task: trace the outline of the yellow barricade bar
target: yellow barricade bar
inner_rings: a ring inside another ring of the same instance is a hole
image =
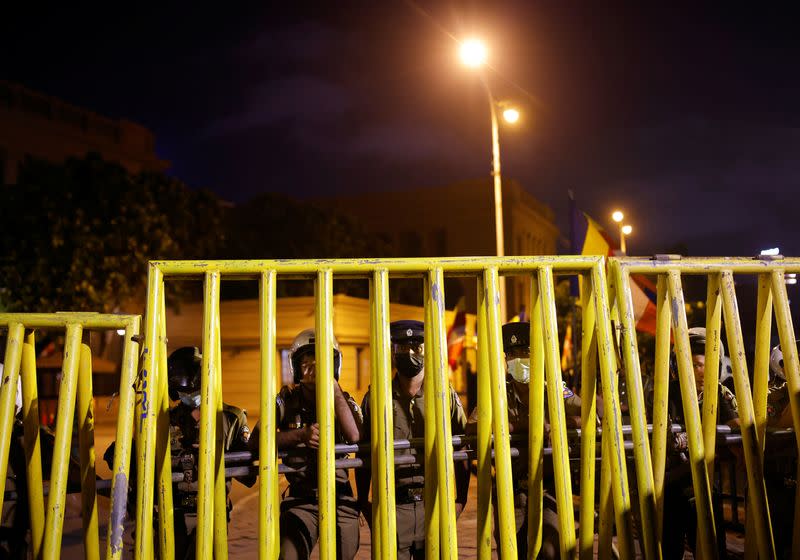
[[[224,482],[213,411],[221,405],[219,350],[219,284],[222,279],[257,280],[260,286],[261,371],[261,429],[259,433],[259,558],[278,558],[279,505],[274,406],[275,393],[276,285],[279,280],[313,280],[316,300],[317,416],[320,426],[318,482],[320,558],[333,558],[336,548],[336,512],[332,361],[333,327],[332,288],[334,279],[364,279],[370,283],[370,309],[372,442],[373,558],[394,557],[396,542],[393,433],[391,411],[388,291],[389,278],[416,278],[422,281],[425,304],[425,407],[431,420],[425,424],[425,473],[426,552],[431,558],[457,555],[453,450],[451,443],[446,328],[444,320],[444,278],[473,277],[478,286],[478,383],[484,398],[479,413],[476,455],[478,459],[478,556],[490,558],[492,535],[492,456],[496,477],[500,548],[505,558],[517,556],[505,372],[501,332],[500,275],[528,275],[531,287],[531,337],[533,353],[529,439],[529,552],[537,553],[541,545],[543,501],[544,413],[552,418],[552,445],[562,558],[590,554],[593,535],[596,436],[594,430],[585,431],[581,451],[582,503],[580,540],[575,529],[555,307],[554,275],[580,275],[589,289],[583,303],[584,336],[582,380],[585,388],[582,420],[595,426],[597,378],[594,360],[600,365],[599,378],[607,413],[603,435],[603,470],[618,528],[618,546],[625,559],[632,555],[631,507],[606,284],[604,258],[588,256],[562,257],[522,257],[387,259],[338,259],[218,261],[152,261],[149,272],[144,368],[152,377],[154,408],[143,412],[143,438],[159,452],[139,456],[143,473],[140,504],[146,511],[152,509],[153,455],[161,464],[164,450],[168,451],[165,428],[153,421],[152,411],[164,403],[163,361],[164,311],[162,300],[166,278],[205,280],[200,468],[198,491],[198,556],[225,556],[222,486]],[[147,526],[137,534],[137,552],[150,553]],[[172,519],[165,515],[160,524],[160,541],[165,543]],[[166,506],[166,480],[162,471],[159,500]],[[548,391],[548,411],[544,410],[544,388]]]
[[[76,407],[80,458],[81,504],[85,558],[90,559],[100,558],[95,461],[91,351],[84,337],[91,330],[124,330],[124,338],[115,451],[112,472],[111,502],[109,513],[106,558],[116,559],[121,557],[130,473],[131,444],[133,440],[137,380],[138,338],[141,321],[139,315],[116,315],[92,313],[0,313],[0,326],[8,329],[2,385],[0,389],[0,479],[6,480],[10,441],[13,425],[17,384],[21,382],[24,440],[27,474],[32,553],[34,558],[56,559],[60,557],[66,498],[69,460]],[[49,493],[45,507],[41,451],[35,344],[35,329],[65,329],[64,361],[59,392],[57,419]],[[5,496],[0,496],[1,507]]]
[[[784,371],[789,387],[789,398],[795,431],[800,429],[800,377],[798,370],[797,349],[784,279],[785,273],[800,271],[800,258],[684,258],[673,256],[658,256],[652,259],[632,258],[610,258],[616,292],[622,303],[622,335],[630,402],[639,495],[646,557],[657,557],[662,539],[670,338],[674,340],[698,520],[698,548],[707,559],[717,557],[717,532],[722,530],[711,504],[711,481],[714,477],[721,342],[721,329],[725,328],[739,413],[740,429],[748,482],[747,534],[746,547],[748,557],[776,558],[776,553],[763,471],[769,367],[770,337],[773,310],[784,356]],[[631,274],[655,275],[658,281],[656,347],[653,413],[652,463],[646,430],[643,426],[644,413],[630,279]],[[699,409],[693,369],[682,281],[684,275],[707,276],[705,366],[703,409]],[[755,276],[758,286],[753,385],[751,389],[733,274]],[[793,553],[800,551],[800,517],[796,500]]]

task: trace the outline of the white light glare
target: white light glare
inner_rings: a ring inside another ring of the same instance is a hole
[[[778,247],[774,247],[776,248],[765,249],[760,252],[760,255],[765,256],[776,256],[780,254],[780,250]]]
[[[125,334],[125,330],[123,329],[119,329],[116,331],[119,336],[124,336]]]

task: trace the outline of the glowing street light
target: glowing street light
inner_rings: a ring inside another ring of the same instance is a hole
[[[510,124],[514,124],[520,119],[520,114],[518,110],[514,108],[508,108],[503,111],[503,117],[506,122]]]
[[[623,212],[619,210],[615,210],[611,216],[613,221],[620,224],[620,250],[622,254],[626,254],[626,236],[629,236],[632,232],[632,226],[627,224],[623,225],[622,222],[624,218]]]
[[[486,76],[482,71],[479,75],[486,92],[490,108],[493,162],[492,173],[493,178],[496,234],[496,250],[497,256],[504,256],[504,240],[502,202],[502,188],[499,138],[498,109],[503,109],[503,119],[510,124],[517,123],[521,115],[518,110],[504,103],[498,103],[493,96]],[[462,43],[460,49],[460,55],[463,62],[466,66],[477,69],[481,67],[486,63],[488,56],[488,50],[484,43],[477,39],[469,39]],[[506,302],[505,277],[500,275],[499,280],[501,321],[505,322],[507,318],[506,311]]]
[[[470,39],[463,42],[460,49],[460,56],[464,64],[470,67],[475,68],[482,66],[486,61],[488,57],[488,51],[484,43],[478,39]]]

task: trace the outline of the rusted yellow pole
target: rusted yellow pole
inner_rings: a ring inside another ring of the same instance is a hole
[[[705,465],[705,453],[702,436],[703,436],[688,334],[688,328],[679,270],[669,269],[668,274],[670,305],[673,310],[672,318],[675,337],[675,348],[686,429],[688,434],[690,462],[697,511],[699,548],[706,558],[717,558],[716,537],[713,510],[711,506],[711,490]]]
[[[668,411],[670,336],[671,312],[668,299],[667,282],[665,276],[659,274],[657,282],[657,321],[655,347],[655,369],[654,380],[652,448],[653,462],[654,493],[656,509],[656,532],[658,543],[662,543],[663,527],[663,508],[667,442],[669,426]]]
[[[627,462],[622,431],[621,411],[617,386],[617,369],[614,345],[612,340],[610,299],[605,274],[605,264],[602,260],[591,269],[591,281],[595,296],[595,306],[597,333],[598,355],[600,363],[601,387],[604,406],[603,438],[607,440],[603,443],[604,469],[610,468],[608,475],[611,482],[614,510],[617,527],[620,557],[624,559],[632,558],[633,550],[630,494],[627,473]],[[604,477],[601,470],[601,485]],[[601,487],[601,496],[606,490]],[[601,524],[601,543],[603,535]]]
[[[604,418],[602,422],[603,426],[601,440],[601,462],[600,485],[598,494],[599,502],[598,554],[599,560],[609,560],[612,556],[612,544],[614,521],[615,514],[612,493],[611,470],[611,453],[609,449],[609,443],[611,431],[608,427],[608,421]]]
[[[645,558],[657,560],[661,558],[661,551],[657,538],[653,472],[647,430],[647,421],[644,406],[644,396],[635,327],[634,311],[630,288],[630,277],[617,260],[612,260],[611,265],[613,273],[622,329],[620,348],[623,361],[628,393],[629,413],[631,423],[640,511],[641,525]]]
[[[44,531],[44,518],[43,473],[41,455],[41,446],[36,365],[35,338],[34,330],[30,330],[26,334],[22,352],[20,381],[22,385],[24,436],[24,442],[27,470],[29,513],[31,528],[31,546],[33,559],[38,559],[41,553]]]
[[[380,372],[380,363],[377,359],[373,359],[372,355],[378,353],[377,330],[377,310],[374,304],[375,298],[375,284],[374,278],[369,281],[370,307],[370,349],[371,353],[370,366],[370,406],[373,410],[377,403],[378,396],[373,396],[373,391],[377,389],[376,378],[384,372]],[[380,560],[383,556],[385,542],[384,529],[385,525],[382,521],[382,517],[376,508],[380,508],[378,490],[379,481],[373,480],[376,478],[371,476],[372,496],[371,559]],[[370,414],[370,433],[375,434],[370,441],[370,457],[372,468],[377,473],[378,454],[380,449],[379,442],[376,436],[380,431],[380,418],[378,414]]]
[[[559,341],[552,270],[546,266],[539,269],[539,284],[542,301],[546,385],[553,452],[553,464],[556,492],[556,499],[559,516],[561,557],[565,560],[574,556],[576,545],[571,481],[563,393],[563,386],[560,363]]]
[[[477,329],[478,343],[477,347],[478,405],[477,461],[478,465],[477,479],[478,497],[477,495],[478,555],[479,560],[490,560],[492,556],[492,544],[493,540],[492,529],[492,460],[491,456],[492,448],[491,434],[492,430],[492,410],[489,343],[488,338],[488,303],[483,278],[477,280]],[[475,404],[470,402],[471,408]]]
[[[720,372],[720,347],[722,298],[720,298],[720,275],[716,273],[708,276],[706,316],[706,337],[705,352],[702,421],[703,425],[705,460],[709,481],[714,481],[714,469],[716,454],[716,437],[718,410],[718,388]]]
[[[116,441],[112,472],[112,484],[106,555],[107,560],[119,560],[122,555],[124,524],[126,518],[131,457],[131,444],[133,440],[135,404],[135,386],[139,353],[137,340],[139,335],[141,319],[137,315],[124,329],[123,351],[121,371],[118,420],[116,430]]]
[[[276,393],[276,303],[276,274],[273,269],[261,273],[259,289],[260,375],[260,421],[262,428],[259,433],[259,560],[277,560],[279,553],[279,507],[280,499],[278,483],[276,435],[276,431],[270,428],[276,425],[275,411]]]
[[[789,388],[789,397],[795,434],[800,435],[800,365],[793,325],[785,283],[783,269],[776,269],[771,271],[771,286],[775,315],[784,361],[784,372]],[[792,550],[792,558],[800,558],[800,484],[796,487]],[[798,450],[798,455],[800,458],[800,439],[795,440]],[[798,480],[800,480],[800,462],[798,462]]]
[[[596,373],[597,351],[596,324],[592,284],[584,281],[581,296],[582,323],[581,352],[581,425],[583,427],[581,441],[581,502],[579,524],[579,550],[581,559],[593,559],[594,531],[594,517],[596,449],[596,436],[594,428],[597,424],[596,397]]]
[[[758,290],[754,363],[753,386],[753,404],[757,435],[760,444],[759,457],[763,469],[763,457],[765,442],[767,419],[767,403],[769,379],[769,364],[772,317],[772,298],[769,274],[763,274],[758,276]],[[753,515],[746,515],[745,559],[753,559],[757,557],[757,542]]]
[[[376,430],[372,431],[371,449],[372,469],[373,524],[381,527],[379,548],[382,558],[393,560],[397,554],[397,537],[395,503],[393,412],[391,393],[391,364],[389,324],[390,320],[389,291],[389,276],[386,270],[380,269],[375,271],[372,282],[371,305],[373,318],[372,331],[372,375],[370,392],[372,417],[376,419]],[[425,375],[432,375],[431,371],[426,371]],[[431,350],[426,346],[426,353]]]
[[[500,294],[497,268],[488,267],[484,272],[484,291],[488,325],[487,331],[490,357],[491,393],[493,416],[493,430],[495,455],[496,489],[497,494],[500,541],[497,546],[504,558],[517,558],[517,551],[515,517],[513,498],[513,485],[510,456],[510,434],[508,424],[505,366],[502,343],[500,320]]]
[[[46,512],[43,557],[47,560],[60,558],[63,523],[65,513],[67,481],[78,378],[82,326],[78,324],[68,324],[66,331],[62,376],[59,389],[58,407],[55,439],[52,462],[51,483]]]
[[[162,289],[159,297],[157,322],[158,328],[158,340],[156,348],[156,361],[157,367],[153,370],[152,379],[154,384],[158,389],[153,398],[157,411],[158,416],[156,426],[156,480],[159,511],[158,522],[158,537],[160,558],[171,559],[175,557],[174,521],[170,428],[168,378],[168,366],[166,326],[165,294]]]
[[[9,324],[5,353],[3,374],[0,383],[0,480],[6,481],[7,473],[9,452],[13,431],[15,404],[24,339],[24,325],[19,322],[13,322]],[[0,509],[2,509],[4,496],[0,496]]]
[[[426,344],[426,353],[432,353],[432,368],[425,373],[425,377],[434,376],[434,402],[439,441],[442,445],[437,445],[436,451],[439,500],[440,555],[443,560],[458,556],[455,505],[455,480],[450,413],[450,387],[448,377],[449,366],[447,356],[447,346],[444,317],[444,277],[442,268],[434,268],[428,272],[426,288],[426,304],[430,311],[430,325],[426,325],[426,342],[431,341],[430,345]]]
[[[333,354],[333,276],[331,270],[323,268],[318,271],[315,286],[316,313],[315,317],[316,339],[315,347],[317,368],[316,383],[316,409],[320,432],[320,444],[318,452],[319,526],[320,560],[335,560],[336,552],[336,515],[334,433],[334,416],[333,375],[334,371]]]
[[[721,278],[722,296],[727,338],[732,360],[734,382],[739,408],[739,419],[748,478],[748,492],[749,500],[748,517],[753,517],[760,558],[776,558],[763,472],[763,464],[761,460],[761,447],[756,430],[755,418],[745,355],[745,351],[732,272],[724,271]]]
[[[220,272],[205,272],[204,289],[203,345],[201,368],[201,408],[198,468],[197,524],[197,538],[196,549],[198,558],[211,558],[213,553],[215,497],[214,484],[215,480],[216,428],[217,413],[215,383],[214,379],[217,348],[214,331],[218,324],[220,283]]]
[[[99,560],[100,555],[99,544],[99,532],[96,487],[96,478],[94,438],[94,419],[92,381],[92,356],[87,333],[83,333],[85,341],[80,348],[80,362],[78,376],[77,413],[79,441],[81,480],[81,489],[84,553],[86,559]]]
[[[153,511],[155,458],[158,409],[154,398],[157,393],[155,371],[158,366],[158,349],[160,345],[160,332],[157,313],[164,288],[163,276],[160,269],[151,262],[148,271],[148,282],[144,337],[144,346],[142,350],[141,373],[138,378],[137,427],[135,434],[137,457],[137,485],[136,526],[134,555],[137,559],[150,560],[153,556]]]
[[[438,470],[438,448],[443,444],[439,437],[439,432],[435,420],[435,394],[436,390],[434,376],[425,374],[423,384],[425,409],[432,412],[434,422],[426,421],[425,426],[425,475],[424,492],[426,539],[426,558],[440,558],[440,513],[441,509]],[[430,349],[432,345],[432,311],[431,292],[426,283],[424,288],[425,342],[424,366],[427,373],[435,368],[433,353]]]
[[[545,373],[544,328],[542,318],[542,308],[543,304],[538,281],[535,276],[531,274],[530,285],[531,332],[530,337],[531,370],[529,388],[529,435],[528,494],[528,550],[530,558],[538,558],[542,544],[543,514],[543,502],[544,494],[543,485],[544,433],[545,411],[544,407]]]
[[[216,347],[213,376],[214,385],[216,417],[214,465],[215,474],[214,487],[214,560],[227,560],[228,556],[227,537],[227,496],[224,459],[225,449],[223,430],[224,426],[222,386],[220,324],[219,314],[217,314],[214,341]]]

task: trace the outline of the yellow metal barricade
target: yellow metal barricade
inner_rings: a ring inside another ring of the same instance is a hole
[[[505,559],[517,557],[505,367],[501,333],[500,278],[507,275],[526,276],[530,284],[532,363],[530,391],[529,468],[529,553],[534,558],[540,548],[543,509],[544,393],[546,389],[562,558],[591,556],[594,537],[597,389],[600,385],[606,413],[602,440],[603,494],[610,499],[605,511],[616,518],[618,550],[625,559],[633,556],[631,508],[604,258],[603,257],[541,257],[337,260],[161,261],[150,263],[142,366],[148,389],[141,415],[143,442],[139,453],[137,558],[152,557],[152,527],[146,521],[153,508],[154,483],[160,511],[171,511],[168,432],[164,423],[166,398],[164,282],[170,279],[202,279],[205,285],[203,331],[197,548],[198,558],[226,557],[224,474],[217,414],[222,403],[220,360],[219,303],[220,281],[228,279],[258,281],[260,289],[261,390],[259,446],[259,557],[273,559],[279,555],[279,503],[275,416],[276,348],[276,287],[279,280],[313,280],[316,302],[317,417],[320,427],[318,475],[320,558],[336,557],[336,518],[333,389],[333,279],[364,279],[370,286],[371,395],[372,425],[371,453],[373,513],[373,558],[394,558],[396,551],[396,528],[389,330],[389,278],[419,278],[425,301],[425,406],[430,420],[426,423],[424,453],[425,473],[426,551],[430,558],[458,556],[453,461],[443,280],[448,277],[474,278],[478,292],[478,383],[482,396],[475,453],[478,460],[478,556],[484,560],[492,555],[492,464],[495,472],[500,541],[497,545]],[[576,534],[557,326],[554,278],[570,275],[583,277],[583,423],[581,455],[581,490],[580,535]],[[158,539],[162,557],[171,558],[172,517],[159,516]]]
[[[715,558],[717,554],[716,533],[722,530],[721,520],[714,517],[711,492],[715,458],[721,333],[724,325],[731,362],[735,392],[738,403],[741,435],[748,485],[746,550],[748,557],[777,558],[763,471],[766,432],[769,348],[773,309],[784,358],[784,366],[795,433],[800,429],[800,374],[794,330],[785,283],[785,274],[800,272],[800,260],[778,258],[687,258],[660,256],[652,259],[624,258],[609,259],[613,289],[620,310],[622,349],[627,379],[642,525],[646,556],[655,558],[659,551],[662,535],[665,468],[667,449],[667,407],[669,375],[670,339],[674,339],[674,352],[681,392],[697,511],[698,546],[704,558]],[[657,276],[657,320],[653,412],[652,462],[647,433],[631,284],[632,274]],[[682,280],[687,275],[707,278],[705,367],[703,409],[699,408],[695,385]],[[754,376],[751,390],[734,276],[753,276],[758,288],[755,333]],[[800,557],[800,516],[795,514],[792,557]]]
[[[73,420],[76,416],[80,455],[81,508],[83,524],[83,541],[86,558],[100,558],[95,462],[92,378],[92,355],[85,336],[90,330],[124,330],[124,338],[118,413],[106,550],[106,558],[120,558],[129,484],[131,447],[134,434],[135,387],[137,382],[139,316],[86,313],[27,314],[0,313],[0,327],[8,330],[2,385],[0,389],[0,480],[6,480],[9,452],[13,428],[17,385],[21,381],[24,448],[27,472],[32,558],[60,559],[63,524],[66,506],[68,471],[73,433]],[[65,330],[64,358],[59,390],[57,420],[48,498],[45,505],[41,450],[34,333],[36,329]]]

